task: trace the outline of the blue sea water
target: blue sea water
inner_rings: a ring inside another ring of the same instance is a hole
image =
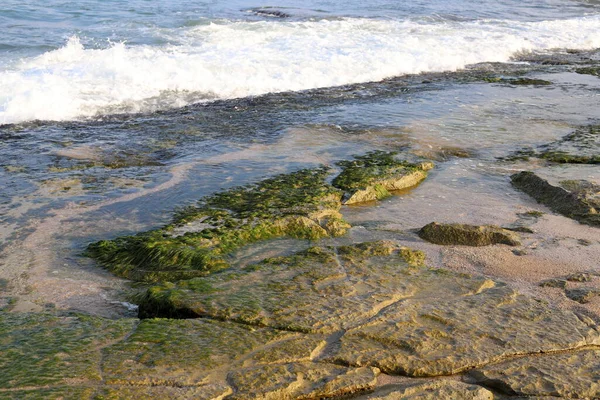
[[[34,120],[64,121],[95,118],[118,113],[152,112],[220,99],[240,98],[276,92],[294,91],[380,80],[405,74],[457,70],[474,63],[508,61],[517,54],[558,49],[590,49],[600,47],[600,3],[595,0],[482,1],[464,0],[442,1],[320,1],[282,0],[278,2],[183,0],[164,2],[153,0],[64,1],[60,0],[4,0],[0,12],[0,123],[16,123]]]

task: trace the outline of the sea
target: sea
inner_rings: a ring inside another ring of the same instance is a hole
[[[3,0],[0,9],[0,290],[29,300],[32,307],[44,303],[102,313],[108,303],[118,306],[120,284],[80,254],[89,242],[158,227],[170,221],[173,211],[211,193],[302,168],[329,165],[334,172],[338,161],[373,150],[395,151],[409,159],[430,158],[437,163],[430,183],[367,209],[355,206],[345,213],[369,238],[369,229],[393,225],[396,230],[413,229],[428,221],[413,210],[424,206],[458,222],[495,222],[509,219],[522,196],[511,189],[506,176],[519,169],[544,168],[532,162],[508,163],[504,160],[519,149],[537,147],[600,120],[600,78],[576,70],[600,64],[600,0],[410,0],[277,0],[273,1],[211,0]],[[600,179],[597,167],[553,171],[555,178]],[[549,84],[510,84],[522,77],[543,80]],[[57,296],[59,287],[72,288]]]

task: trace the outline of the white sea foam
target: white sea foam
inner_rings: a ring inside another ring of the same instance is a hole
[[[432,23],[354,18],[300,22],[278,21],[246,22],[216,21],[210,24],[191,28],[163,31],[164,38],[175,44],[160,47],[113,44],[104,49],[85,49],[77,37],[70,38],[64,47],[22,62],[0,73],[0,123],[11,123],[37,119],[50,120],[68,120],[121,112],[140,112],[183,106],[187,104],[214,99],[236,98],[273,92],[292,91],[370,81],[411,73],[456,70],[477,62],[504,62],[517,52],[559,48],[588,49],[600,47],[600,16],[594,15],[575,19],[534,22],[521,22],[492,20]]]

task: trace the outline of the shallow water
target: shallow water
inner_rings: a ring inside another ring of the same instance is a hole
[[[346,217],[357,226],[346,240],[362,240],[389,235],[403,237],[439,213],[438,220],[473,223],[508,223],[533,203],[510,187],[507,177],[516,170],[541,168],[551,178],[600,180],[596,167],[562,170],[534,162],[507,162],[499,160],[522,148],[539,146],[599,120],[600,78],[575,73],[576,67],[600,62],[600,5],[596,2],[545,1],[535,2],[415,2],[405,5],[389,2],[284,1],[272,9],[242,1],[221,3],[176,1],[163,6],[153,1],[76,2],[80,7],[56,1],[28,2],[27,8],[9,0],[0,17],[9,29],[0,32],[0,124],[0,219],[0,278],[10,282],[5,295],[18,297],[40,307],[47,303],[109,315],[125,313],[124,282],[109,275],[79,254],[90,241],[151,229],[169,221],[172,211],[210,193],[290,170],[324,164],[336,169],[335,162],[374,149],[395,150],[408,159],[433,158],[437,167],[421,187],[380,203],[343,209]],[[485,82],[486,77],[513,79],[523,76],[551,81],[551,85],[518,85]],[[275,252],[291,248],[285,241],[272,247]],[[284,19],[268,15],[274,10],[290,15]],[[255,250],[249,249],[243,259],[253,259]]]

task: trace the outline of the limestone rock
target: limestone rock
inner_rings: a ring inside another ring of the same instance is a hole
[[[595,207],[598,205],[595,198],[590,198],[589,192],[572,192],[560,187],[551,185],[545,180],[539,177],[532,172],[524,171],[511,176],[512,184],[516,187],[529,195],[539,202],[549,207],[559,213],[583,223],[591,225],[600,226],[600,215]]]
[[[423,239],[432,243],[443,245],[485,246],[495,244],[505,244],[513,246],[520,245],[519,236],[512,231],[494,226],[478,226],[462,224],[441,224],[433,222],[421,228],[418,234]]]
[[[238,389],[231,399],[260,399],[271,400],[311,399],[347,395],[373,389],[377,381],[378,370],[374,368],[361,368],[350,370],[344,367],[327,364],[303,363],[291,363],[289,364],[275,364],[265,365],[239,370],[230,374],[227,379]]]
[[[503,285],[487,279],[409,264],[401,247],[393,242],[383,241],[334,248],[315,247],[288,257],[278,257],[239,269],[169,285],[152,288],[140,306],[140,312],[147,317],[161,311],[242,322],[246,324],[310,333],[315,342],[307,348],[317,348],[327,334],[329,346],[310,358],[335,364],[356,367],[376,367],[389,374],[405,374],[411,376],[432,376],[453,374],[518,354],[571,349],[600,342],[598,333],[589,321],[584,322],[571,312],[553,308],[544,303],[520,294]],[[299,360],[307,360],[307,349],[297,353]]]
[[[522,358],[486,367],[472,372],[471,375],[479,382],[489,387],[494,387],[509,395],[534,396],[554,396],[564,398],[572,398],[585,399],[600,398],[600,350],[583,350],[581,351]]]
[[[418,384],[394,385],[389,385],[377,390],[372,394],[361,397],[356,400],[437,400],[442,399],[465,400],[494,400],[494,394],[483,387],[450,380],[435,380]]]
[[[389,152],[375,151],[362,156],[356,156],[354,161],[341,161],[337,163],[344,169],[332,182],[333,186],[346,191],[343,204],[354,204],[382,199],[391,196],[391,192],[409,188],[417,185],[427,177],[427,171],[433,168],[433,164],[429,162],[413,164],[395,159],[396,152]]]

